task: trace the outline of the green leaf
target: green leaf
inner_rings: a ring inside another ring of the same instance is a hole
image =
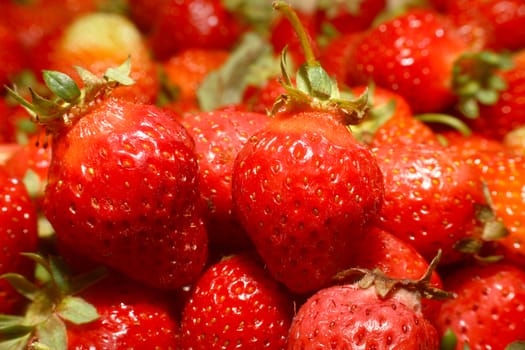
[[[228,58],[221,68],[210,73],[208,75],[201,84],[197,92],[197,96],[201,110],[210,111],[222,106],[238,103],[242,101],[243,94],[247,84],[247,76],[252,66],[263,56],[271,52],[271,48],[268,43],[255,33],[249,32],[244,34],[238,46],[233,50]]]
[[[455,350],[457,342],[457,337],[453,331],[449,328],[445,332],[441,339],[440,348],[440,350]]]
[[[69,293],[76,294],[84,290],[93,285],[101,280],[106,277],[107,273],[107,269],[104,267],[98,267],[85,273],[75,276],[71,279],[69,289]]]
[[[19,94],[16,90],[17,89],[11,89],[10,87],[6,86],[5,87],[5,88],[10,96],[17,102],[29,113],[32,118],[36,117],[36,114],[35,109],[32,103],[28,101]]]
[[[20,324],[23,322],[24,318],[21,316],[2,314],[0,314],[0,329],[9,326]]]
[[[58,307],[57,311],[62,318],[75,324],[82,324],[89,323],[98,319],[100,316],[94,306],[83,299],[79,297],[71,296],[66,296],[62,301]]]
[[[129,58],[122,64],[116,68],[112,67],[108,68],[104,74],[104,78],[111,82],[116,82],[122,85],[128,86],[133,84],[136,82],[130,77],[131,69],[131,57],[127,57]]]
[[[51,349],[56,350],[67,350],[67,333],[65,325],[63,321],[55,314],[53,314],[44,322],[38,325],[36,331],[37,337],[40,343],[46,346]]]
[[[506,350],[525,350],[525,340],[521,340],[523,341],[516,341],[508,345],[505,349]]]
[[[27,335],[32,333],[35,327],[34,326],[30,326],[18,324],[17,325],[13,325],[4,327],[0,327],[0,339],[5,340],[10,340],[20,338]],[[1,345],[0,348],[1,350]]]
[[[78,86],[74,80],[66,74],[57,71],[43,70],[43,78],[46,84],[50,90],[60,98],[65,101],[71,103],[77,100],[80,96],[81,92]]]
[[[12,273],[8,273],[0,276],[0,278],[5,279],[23,296],[30,300],[34,300],[35,295],[38,291],[38,287],[28,280],[26,277],[19,274]]]
[[[27,345],[30,339],[31,335],[27,335],[22,337],[3,341],[5,340],[0,341],[0,349],[3,350],[25,350],[27,349]]]
[[[49,264],[51,271],[51,277],[53,278],[54,282],[58,288],[61,292],[66,293],[69,291],[69,282],[67,276],[69,273],[68,269],[61,258],[54,256],[49,256]]]

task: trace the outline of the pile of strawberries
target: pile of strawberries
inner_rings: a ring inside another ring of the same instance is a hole
[[[285,349],[292,350],[323,349],[525,349],[525,4],[522,0],[334,1],[202,0],[38,0],[26,2],[3,1],[0,10],[0,349]]]

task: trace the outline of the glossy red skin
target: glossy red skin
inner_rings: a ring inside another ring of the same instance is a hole
[[[449,328],[456,333],[458,341],[455,349],[460,350],[464,349],[464,344],[468,342],[469,348],[475,350],[488,349],[503,350],[511,342],[522,339],[525,332],[525,324],[523,320],[525,316],[525,272],[514,266],[500,263],[478,266],[473,265],[461,268],[446,277],[444,282],[447,289],[457,294],[456,298],[447,300],[443,303],[437,323],[438,330],[442,334]]]
[[[234,209],[274,278],[283,283],[291,290],[298,293],[312,292],[330,283],[335,273],[347,267],[350,259],[348,252],[355,240],[362,236],[377,216],[382,200],[383,192],[382,175],[371,152],[356,141],[346,128],[330,114],[314,112],[305,112],[294,114],[280,114],[270,122],[268,127],[255,134],[239,153],[234,166],[232,185]]]
[[[374,228],[368,233],[353,247],[352,252],[353,259],[352,266],[374,270],[372,269],[378,268],[390,278],[420,280],[428,269],[429,265],[428,261],[411,245],[392,234],[381,229]],[[441,300],[422,299],[422,311],[425,317],[431,321],[435,320],[441,304]],[[443,284],[440,275],[434,270],[431,279],[431,284],[433,287],[443,289]]]
[[[479,236],[480,223],[476,218],[475,204],[488,205],[484,197],[482,184],[478,168],[461,161],[461,159],[440,146],[419,144],[406,145],[396,144],[373,149],[385,179],[385,198],[377,225],[411,244],[429,261],[436,256],[439,248],[443,253],[441,264],[447,264],[462,259],[462,255],[454,250],[454,244],[460,240]]]
[[[429,9],[413,9],[395,18],[384,22],[370,29],[353,51],[349,60],[350,72],[349,80],[356,84],[368,84],[370,80],[382,87],[390,89],[404,97],[412,108],[414,113],[439,112],[451,106],[456,101],[451,87],[452,69],[454,60],[468,48],[466,44],[456,31],[451,22],[444,16]]]
[[[447,15],[451,18],[460,29],[462,33],[474,40],[481,41],[484,49],[500,51],[505,50],[513,51],[525,47],[525,3],[520,0],[458,0],[454,1],[449,1],[446,10]]]
[[[496,216],[501,219],[509,231],[509,235],[497,241],[496,243],[500,252],[511,262],[525,268],[525,199],[523,195],[523,189],[525,169],[525,156],[514,154],[510,152],[481,152],[470,157],[467,161],[479,167],[482,177],[486,184],[490,194],[493,209]]]
[[[159,349],[175,349],[178,345],[179,325],[173,298],[167,295],[132,282],[124,277],[109,277],[85,290],[80,296],[95,307],[100,316],[99,320],[83,325],[75,325],[67,322],[68,349],[113,349],[118,350],[152,348]]]
[[[286,340],[293,313],[293,305],[291,297],[285,289],[275,281],[253,256],[244,254],[227,257],[213,265],[204,273],[196,284],[182,313],[181,326],[181,345],[183,349],[205,350],[222,349],[228,345],[233,348],[253,348],[284,349],[286,345]]]
[[[189,1],[165,0],[149,39],[150,45],[157,59],[164,60],[168,58],[178,51],[189,48],[216,49],[230,49],[236,42],[242,31],[240,23],[222,4],[220,0],[193,0]],[[216,21],[209,21],[212,17]]]
[[[356,350],[361,349],[390,349],[394,350],[419,349],[438,349],[439,342],[436,329],[424,318],[419,309],[420,305],[415,295],[394,295],[381,300],[372,288],[364,289],[354,284],[348,284],[329,287],[318,291],[301,306],[292,323],[287,350],[340,349]]]
[[[348,63],[349,58],[354,47],[364,33],[363,30],[359,32],[355,32],[342,35],[331,40],[323,47],[319,56],[319,61],[321,65],[340,85],[345,84],[352,86],[352,82],[348,80],[349,71],[351,68]]]
[[[22,181],[18,178],[8,175],[3,168],[0,168],[0,275],[7,273],[20,273],[31,279],[34,266],[30,259],[20,255],[20,253],[27,252],[36,252],[38,247],[37,220],[37,216],[36,209],[32,202]],[[4,279],[0,279],[0,313],[13,313],[21,311],[18,309],[25,299]]]
[[[286,89],[281,84],[279,77],[275,77],[268,80],[260,87],[249,86],[246,90],[243,97],[243,102],[250,111],[254,112],[267,114],[271,112],[275,102],[279,96],[286,93]]]
[[[525,103],[523,96],[525,89],[525,49],[514,54],[513,59],[514,65],[511,69],[500,72],[500,76],[507,84],[507,88],[501,92],[499,100],[494,105],[480,105],[479,117],[470,120],[466,119],[470,127],[475,131],[492,138],[501,141],[505,135],[514,129],[525,124]]]
[[[105,264],[135,279],[154,287],[173,289],[192,282],[198,277],[205,263],[207,251],[207,236],[198,206],[198,167],[193,142],[184,128],[169,114],[152,105],[144,105],[111,98],[102,101],[95,108],[79,118],[71,126],[58,131],[53,138],[52,158],[48,173],[49,177],[43,204],[44,213],[56,231],[57,239],[82,255],[100,264]]]
[[[244,230],[240,225],[233,211],[232,198],[232,175],[235,158],[244,145],[252,135],[267,125],[270,119],[267,115],[253,112],[241,112],[225,110],[219,110],[211,112],[204,112],[186,115],[181,121],[195,142],[195,151],[198,157],[199,169],[199,190],[203,204],[207,209],[207,225],[210,242],[227,247],[247,247],[250,242]]]

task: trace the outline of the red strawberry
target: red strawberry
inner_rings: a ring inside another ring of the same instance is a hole
[[[363,0],[365,1],[351,2],[342,2],[338,3],[328,2],[320,2],[318,9],[322,16],[323,22],[331,25],[340,33],[352,33],[367,29],[372,25],[373,21],[382,11],[386,9],[387,1],[385,0]]]
[[[243,102],[247,107],[250,110],[254,112],[268,114],[272,109],[274,104],[278,97],[286,92],[285,88],[282,85],[279,78],[275,77],[268,80],[262,86],[258,87],[251,86],[247,88],[243,97]]]
[[[472,129],[482,134],[501,141],[507,133],[520,126],[525,124],[525,102],[523,98],[523,94],[525,90],[525,49],[514,54],[512,57],[514,64],[512,68],[505,70],[500,70],[499,75],[506,86],[500,93],[499,99],[494,103],[487,105],[479,105],[479,112],[476,118],[470,119],[465,119]]]
[[[252,240],[272,275],[294,292],[303,293],[314,291],[328,284],[335,273],[348,266],[350,257],[348,251],[357,237],[363,236],[376,218],[382,199],[382,175],[372,154],[366,147],[358,143],[347,128],[347,124],[359,122],[366,101],[362,98],[355,101],[337,99],[338,92],[336,85],[320,67],[311,55],[306,56],[307,65],[303,65],[296,80],[309,81],[307,75],[317,73],[325,85],[316,90],[308,88],[308,82],[302,85],[305,90],[293,87],[287,73],[283,71],[284,86],[287,92],[276,104],[275,114],[268,126],[253,135],[237,156],[234,166],[232,182],[233,204],[240,221]],[[284,12],[296,28],[301,24],[295,21],[287,4],[278,1],[274,6]],[[308,38],[301,36],[302,44],[307,46]]]
[[[289,326],[293,315],[292,301],[287,291],[280,286],[256,260],[246,254],[227,257],[211,266],[201,277],[195,285],[188,301],[184,308],[181,323],[181,345],[183,349],[205,350],[222,349],[226,347],[249,348],[285,349]]]
[[[342,35],[332,39],[322,48],[319,56],[319,60],[324,69],[339,82],[346,82],[348,86],[354,84],[348,78],[350,69],[353,69],[348,63],[348,61],[356,43],[359,42],[361,35],[364,35],[364,31]]]
[[[170,57],[177,52],[189,48],[214,49],[230,49],[236,42],[242,31],[240,23],[233,13],[229,12],[219,0],[191,0],[187,1],[171,0],[165,0],[154,25],[149,40],[153,51],[157,59],[164,60]]]
[[[453,64],[456,59],[468,49],[467,45],[458,34],[449,19],[432,10],[419,8],[410,10],[395,18],[388,20],[369,30],[356,45],[349,60],[348,66],[352,67],[349,79],[353,84],[368,84],[370,80],[382,87],[388,88],[404,97],[411,106],[414,113],[433,112],[439,112],[451,106],[455,101],[452,83]]]
[[[463,350],[467,344],[469,349],[504,349],[513,341],[522,340],[525,333],[525,324],[523,320],[525,316],[525,272],[511,265],[497,263],[484,266],[468,266],[461,268],[447,276],[444,282],[447,289],[455,293],[456,297],[443,302],[437,322],[437,327],[442,336],[449,330],[453,331],[457,338],[457,345],[451,349]]]
[[[3,91],[3,86],[11,82],[17,73],[20,73],[25,66],[26,57],[24,49],[21,43],[16,35],[7,24],[0,21],[0,62],[3,62],[0,66],[0,83],[1,91]]]
[[[475,40],[482,40],[485,48],[497,50],[517,50],[525,47],[525,3],[520,0],[457,0],[453,1],[449,1],[446,7],[446,13],[455,23],[460,29],[464,35],[470,36]]]
[[[322,289],[309,298],[300,308],[293,320],[290,330],[288,345],[288,350],[303,350],[327,348],[336,349],[437,349],[439,341],[436,329],[422,314],[420,296],[419,292],[409,291],[402,288],[387,288],[382,294],[379,280],[374,280],[369,283],[362,283],[364,279],[356,283],[334,286]],[[370,285],[375,282],[375,286]]]
[[[169,114],[152,105],[137,103],[122,99],[104,97],[109,86],[119,83],[110,76],[129,84],[124,72],[129,72],[129,65],[108,70],[103,79],[84,71],[83,75],[90,79],[82,92],[68,76],[57,72],[45,72],[50,89],[59,95],[54,101],[44,100],[44,110],[41,100],[35,97],[32,104],[18,98],[52,134],[52,154],[43,206],[44,213],[56,232],[58,241],[97,263],[110,266],[137,280],[154,287],[176,289],[195,280],[203,268],[206,258],[207,237],[198,205],[198,168],[193,141],[184,128]],[[50,116],[42,114],[45,110],[55,112]]]
[[[108,68],[116,66],[130,57],[132,63],[130,77],[135,80],[135,84],[128,86],[120,86],[112,92],[113,96],[127,98],[134,101],[152,103],[156,100],[159,89],[159,83],[156,65],[151,56],[144,37],[130,20],[122,15],[96,12],[77,17],[66,26],[61,27],[47,38],[50,42],[44,42],[34,49],[34,54],[40,62],[36,63],[35,70],[39,71],[43,69],[61,71],[74,78],[78,85],[82,85],[82,80],[74,66],[80,66],[97,75],[102,75]]]
[[[15,272],[31,277],[33,270],[33,264],[28,260],[21,256],[20,253],[29,252],[34,252],[38,249],[37,216],[36,210],[23,183],[19,178],[8,175],[4,168],[0,168],[0,271],[0,275]],[[4,280],[0,279],[0,313],[9,313],[17,311],[23,301],[19,294]]]
[[[80,276],[72,276],[67,273],[67,268],[60,259],[51,256],[48,260],[35,254],[25,256],[40,264],[41,270],[39,284],[34,284],[19,275],[11,274],[6,278],[15,285],[30,299],[30,304],[24,316],[11,316],[9,324],[3,323],[0,329],[0,347],[22,349],[40,346],[56,350],[77,349],[135,349],[144,348],[175,349],[178,345],[179,326],[173,297],[131,281],[112,272],[101,281],[105,270],[97,269]],[[16,332],[9,331],[14,327]]]
[[[385,199],[380,214],[379,226],[413,245],[426,259],[431,259],[439,249],[443,249],[443,263],[449,263],[461,259],[461,255],[455,251],[455,245],[464,240],[481,238],[482,224],[478,218],[478,209],[484,207],[488,209],[488,204],[485,198],[481,179],[477,167],[462,161],[459,157],[440,146],[427,144],[412,144],[408,145],[394,144],[375,148],[374,152],[384,176],[385,186]]]
[[[232,173],[235,158],[240,150],[253,134],[263,128],[269,121],[268,115],[250,112],[241,112],[224,109],[210,112],[205,112],[190,114],[181,119],[181,123],[185,126],[195,142],[195,150],[198,156],[200,178],[199,187],[203,204],[208,210],[207,224],[209,237],[212,243],[227,247],[239,247],[246,246],[249,242],[246,234],[232,211]]]
[[[369,233],[356,243],[352,250],[352,257],[353,261],[351,265],[359,268],[372,269],[377,268],[386,274],[388,277],[396,279],[409,279],[416,280],[422,278],[428,269],[428,261],[420,255],[415,248],[408,243],[388,232],[374,227]],[[426,299],[422,299],[422,311],[425,317],[432,321],[435,319],[440,306],[441,301]],[[443,288],[441,277],[434,270],[430,281],[432,286],[436,288]]]

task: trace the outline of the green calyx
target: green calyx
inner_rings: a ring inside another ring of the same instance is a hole
[[[34,122],[44,125],[49,132],[53,132],[65,125],[67,126],[72,124],[72,120],[83,113],[95,103],[98,99],[107,95],[116,87],[120,85],[131,85],[135,82],[129,76],[131,68],[131,61],[129,57],[121,66],[114,68],[108,68],[102,77],[98,77],[85,69],[77,66],[75,68],[79,74],[84,87],[80,89],[76,82],[69,76],[61,72],[46,70],[43,71],[43,79],[52,96],[48,98],[41,95],[31,88],[29,90],[31,97],[31,103],[22,97],[16,90],[6,87],[9,94],[27,110]]]
[[[280,11],[287,17],[297,34],[302,46],[306,62],[299,68],[295,77],[295,87],[287,70],[286,49],[281,53],[281,63],[282,84],[287,93],[280,96],[275,103],[272,110],[273,114],[277,113],[304,110],[315,110],[328,112],[338,116],[344,125],[352,125],[360,123],[367,116],[368,106],[368,96],[366,92],[356,99],[347,98],[339,90],[336,80],[330,77],[315,58],[312,48],[309,43],[308,36],[297,15],[288,3],[281,1],[274,1],[273,8]]]
[[[32,253],[22,254],[36,263],[36,275],[38,282],[36,284],[20,274],[8,273],[0,276],[0,278],[7,280],[19,293],[30,301],[24,315],[0,315],[0,349],[44,349],[67,350],[67,339],[66,322],[79,325],[89,323],[98,319],[99,315],[95,307],[79,297],[75,295],[104,277],[105,269],[97,269],[75,277],[70,277],[65,266],[61,260],[55,257],[45,259],[40,255]]]
[[[504,53],[500,54],[489,51],[483,51],[474,53],[466,53],[459,57],[454,64],[453,73],[452,87],[459,99],[458,106],[459,111],[467,118],[476,118],[479,114],[479,105],[494,105],[499,99],[500,92],[506,89],[507,85],[504,79],[495,73],[512,68],[513,64],[510,55]]]
[[[439,250],[435,258],[430,263],[424,275],[419,280],[407,279],[399,279],[390,277],[380,270],[376,268],[372,270],[360,268],[351,268],[340,272],[334,276],[334,281],[346,283],[349,281],[355,282],[362,288],[367,288],[374,287],[377,294],[380,298],[386,298],[398,289],[404,289],[418,293],[423,297],[429,299],[445,299],[454,297],[454,294],[431,286],[430,283],[433,271],[437,268],[443,251]]]

